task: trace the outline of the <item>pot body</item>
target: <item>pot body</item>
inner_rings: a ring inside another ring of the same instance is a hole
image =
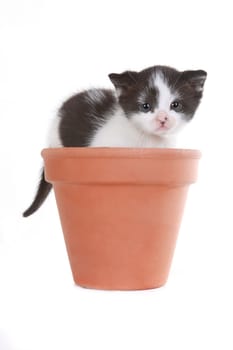
[[[131,290],[155,288],[164,285],[168,277],[177,237],[181,221],[189,184],[196,182],[198,161],[200,157],[200,152],[193,150],[161,149],[73,148],[62,148],[42,150],[45,166],[46,180],[53,184],[69,259],[75,283],[79,285],[91,288],[117,290]]]

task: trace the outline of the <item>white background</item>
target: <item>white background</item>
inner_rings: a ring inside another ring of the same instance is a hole
[[[190,349],[233,349],[233,287],[232,220],[233,212],[232,129],[233,125],[232,102],[233,59],[232,50],[232,13],[230,1],[130,1],[14,0],[1,0],[0,5],[0,177],[0,350],[147,349]],[[203,102],[194,120],[180,139],[180,146],[200,148],[204,154],[200,166],[199,181],[190,191],[169,280],[166,286],[156,290],[136,292],[109,292],[86,290],[73,285],[54,199],[53,194],[39,212],[26,220],[21,217],[21,213],[29,204],[34,193],[41,164],[40,150],[46,146],[46,135],[50,121],[63,99],[80,89],[92,86],[111,87],[106,74],[130,69],[141,69],[154,64],[165,64],[181,69],[205,69],[208,73]]]

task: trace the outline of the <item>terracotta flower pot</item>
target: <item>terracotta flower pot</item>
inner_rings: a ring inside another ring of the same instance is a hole
[[[197,180],[197,171],[200,152],[196,150],[162,149],[104,148],[60,148],[58,149],[46,149],[41,152],[45,162],[45,172],[47,181],[53,184],[69,259],[75,283],[82,286],[100,289],[121,290],[133,290],[160,287],[166,283],[172,259],[189,185]]]

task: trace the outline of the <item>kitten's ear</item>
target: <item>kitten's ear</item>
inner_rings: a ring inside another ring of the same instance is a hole
[[[182,78],[187,81],[188,81],[191,86],[198,92],[202,92],[204,87],[205,79],[206,81],[207,73],[203,70],[194,70],[196,71],[190,70],[192,71],[184,71],[182,74]]]
[[[113,73],[108,75],[115,88],[120,91],[128,89],[129,87],[133,85],[137,82],[138,74],[137,72],[131,71],[127,71],[120,74]]]

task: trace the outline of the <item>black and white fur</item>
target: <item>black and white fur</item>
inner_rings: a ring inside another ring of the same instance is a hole
[[[177,134],[193,117],[201,100],[205,81],[207,74],[204,70],[185,71],[180,72],[175,69],[164,66],[154,66],[139,72],[127,71],[120,74],[110,74],[109,77],[115,87],[115,90],[105,89],[92,89],[81,92],[68,99],[62,106],[51,128],[49,144],[50,147],[144,147],[174,147]],[[53,186],[46,182],[42,171],[40,183],[34,200],[30,207],[23,213],[24,218],[30,215],[41,206]]]

